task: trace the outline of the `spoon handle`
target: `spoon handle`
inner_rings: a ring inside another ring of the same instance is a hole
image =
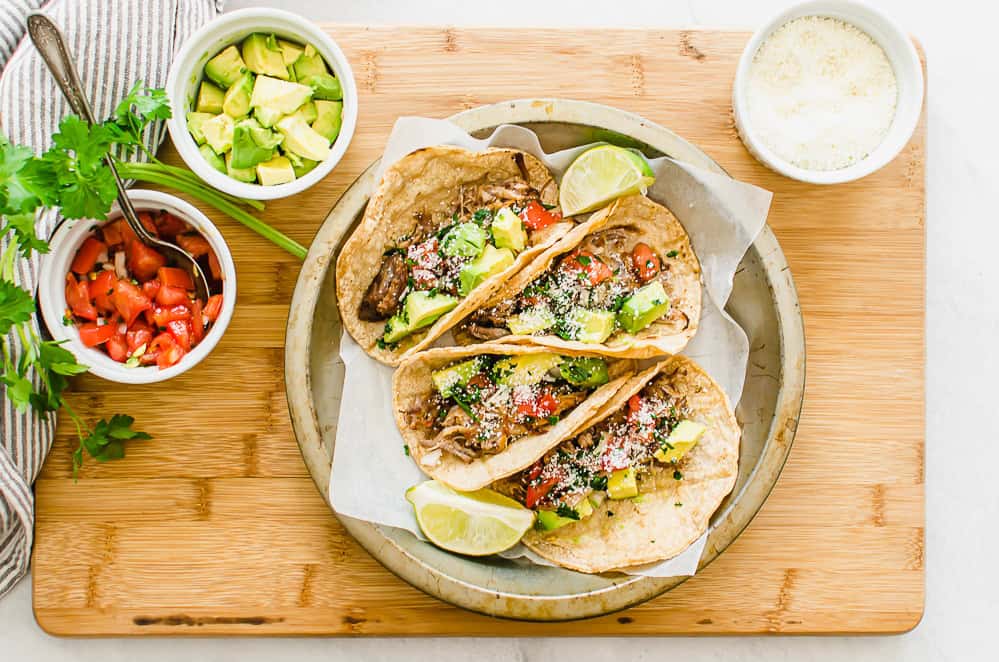
[[[27,24],[30,37],[43,60],[49,69],[74,112],[92,125],[96,123],[93,113],[62,34],[54,22],[44,14],[35,11],[27,16]],[[123,182],[114,165],[113,160],[109,155],[104,158],[106,164],[112,172],[118,191],[118,201],[124,217],[133,231],[148,245],[157,241],[140,221],[128,196]]]

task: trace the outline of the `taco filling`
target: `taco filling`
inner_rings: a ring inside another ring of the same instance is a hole
[[[598,344],[619,333],[635,334],[660,319],[672,316],[681,318],[681,331],[691,323],[682,310],[671,311],[672,263],[678,251],[672,250],[662,255],[623,228],[612,228],[589,235],[573,250],[556,259],[547,270],[518,293],[491,306],[477,310],[458,329],[479,340],[492,340],[509,335],[554,335],[566,340]]]
[[[432,372],[433,390],[404,412],[408,427],[427,431],[420,438],[424,464],[433,465],[432,455],[439,451],[453,456],[467,463],[484,456],[502,453],[512,442],[529,435],[542,434],[589,397],[594,390],[609,381],[608,363],[601,358],[581,357],[565,357],[550,353],[532,353],[515,355],[486,354],[453,362]]]
[[[488,278],[512,266],[517,255],[535,243],[537,233],[561,220],[560,214],[549,210],[541,201],[541,194],[523,178],[512,178],[498,183],[461,184],[453,210],[434,213],[422,211],[415,213],[416,226],[410,232],[393,238],[383,255],[380,267],[365,291],[358,310],[358,318],[368,322],[386,321],[384,332],[378,343],[380,347],[391,347],[415,331],[426,327],[457,306],[460,300]]]
[[[643,482],[654,471],[672,470],[672,478],[677,481],[683,480],[683,458],[700,440],[706,429],[688,405],[687,398],[672,389],[669,380],[656,380],[631,397],[623,408],[549,452],[529,469],[496,484],[494,488],[537,512],[536,528],[541,531],[551,531],[587,517],[607,499],[615,500],[641,498]]]

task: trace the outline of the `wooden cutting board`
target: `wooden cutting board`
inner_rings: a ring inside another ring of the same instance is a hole
[[[396,579],[347,536],[317,492],[301,460],[288,419],[284,393],[282,353],[286,315],[299,267],[297,261],[227,218],[213,214],[232,247],[238,270],[238,305],[231,326],[213,354],[194,370],[164,385],[120,386],[87,375],[75,382],[71,406],[93,418],[124,410],[156,439],[129,447],[127,459],[103,465],[88,462],[77,484],[71,479],[72,426],[66,418],[37,486],[37,526],[34,559],[34,608],[39,625],[61,635],[218,634],[349,634],[547,635],[562,634],[883,633],[909,630],[921,619],[924,595],[924,311],[925,121],[903,153],[889,166],[860,182],[832,187],[807,186],[776,175],[754,161],[737,138],[730,109],[731,83],[747,33],[708,31],[496,29],[327,26],[354,65],[360,96],[360,123],[350,151],[331,177],[302,196],[268,204],[265,219],[306,245],[342,191],[379,153],[398,115],[444,117],[463,109],[511,98],[554,96],[597,101],[641,114],[699,145],[735,177],[776,192],[769,222],[778,236],[797,283],[808,338],[808,383],[801,422],[789,462],[770,499],[745,533],[710,567],[672,592],[631,610],[584,622],[545,624],[499,621],[444,604]]]

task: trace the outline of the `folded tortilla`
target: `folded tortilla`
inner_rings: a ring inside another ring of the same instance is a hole
[[[606,499],[587,517],[549,532],[530,530],[521,541],[539,555],[561,566],[582,572],[599,573],[668,559],[682,552],[708,529],[710,517],[733,487],[737,476],[741,430],[725,394],[707,373],[689,358],[674,355],[630,379],[572,438],[627,406],[630,397],[651,386],[661,386],[685,398],[696,420],[708,427],[700,441],[684,455],[676,466],[654,462],[650,470],[639,474],[639,498],[617,500]],[[501,483],[493,487],[503,493],[510,493]],[[673,474],[677,468],[683,476],[679,481]]]
[[[629,360],[607,360],[610,381],[592,391],[586,399],[544,432],[519,438],[510,442],[508,447],[497,454],[487,455],[465,462],[449,453],[428,450],[424,443],[433,438],[433,431],[412,428],[407,421],[406,412],[421,406],[434,392],[433,371],[460,360],[486,354],[509,356],[550,353],[548,348],[511,345],[484,344],[461,347],[432,348],[406,359],[393,374],[393,404],[397,425],[413,459],[424,473],[460,491],[470,491],[482,488],[497,480],[526,468],[592,418],[634,374],[635,364]],[[556,353],[568,356],[582,356],[582,352],[566,351]]]
[[[667,208],[641,195],[632,195],[618,200],[590,217],[587,222],[576,227],[484,301],[478,308],[488,309],[521,296],[523,290],[548,271],[561,256],[577,248],[602,243],[610,237],[624,238],[625,250],[630,251],[638,241],[647,244],[661,260],[663,272],[669,276],[662,282],[670,301],[670,310],[665,316],[633,335],[620,328],[601,345],[565,339],[553,334],[523,335],[506,335],[489,340],[502,343],[539,344],[558,350],[578,350],[595,352],[607,356],[646,358],[678,353],[696,333],[701,313],[701,268],[684,228]],[[485,341],[469,334],[469,326],[475,319],[474,313],[454,330],[455,340],[462,344]]]
[[[560,222],[532,234],[527,248],[518,254],[512,266],[488,278],[460,300],[459,304],[428,327],[412,333],[394,347],[380,347],[378,342],[384,333],[385,322],[368,322],[359,318],[359,309],[367,288],[382,267],[383,256],[399,238],[413,231],[422,217],[450,217],[458,202],[464,186],[497,183],[520,177],[540,194],[541,202],[552,205],[558,202],[558,190],[553,176],[541,161],[527,153],[512,149],[490,149],[477,153],[453,146],[436,146],[415,151],[388,167],[367,206],[363,218],[344,245],[337,260],[336,271],[337,296],[342,324],[358,344],[373,358],[390,365],[398,365],[402,358],[425,348],[475,308],[508,279],[527,265],[573,227],[572,221]]]

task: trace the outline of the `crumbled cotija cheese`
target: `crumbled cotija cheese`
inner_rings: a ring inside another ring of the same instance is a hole
[[[886,135],[894,117],[897,100],[896,78],[884,50],[866,34],[851,24],[828,17],[809,16],[791,20],[772,33],[757,51],[749,71],[747,94],[749,120],[762,142],[782,158],[802,168],[814,170],[834,170],[849,166],[864,158],[879,145]]]

